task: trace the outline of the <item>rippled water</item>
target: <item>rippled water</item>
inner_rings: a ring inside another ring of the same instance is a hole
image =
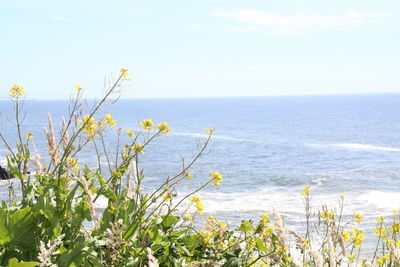
[[[387,214],[400,205],[400,95],[353,95],[348,96],[258,97],[239,98],[122,100],[113,106],[106,106],[102,112],[110,111],[121,127],[135,128],[138,122],[146,118],[152,118],[155,122],[168,121],[173,130],[168,136],[159,138],[146,152],[141,161],[146,177],[145,187],[149,190],[180,168],[180,156],[191,157],[197,149],[197,139],[205,137],[204,128],[217,128],[208,155],[199,161],[194,170],[194,178],[178,188],[178,197],[205,181],[210,170],[219,170],[225,177],[219,189],[209,187],[202,192],[207,214],[216,214],[220,217],[236,222],[244,218],[255,218],[262,212],[269,212],[274,207],[281,211],[289,225],[299,226],[303,203],[300,192],[304,185],[312,185],[313,206],[318,207],[325,203],[335,206],[340,193],[345,195],[347,215],[357,211],[364,213],[367,222],[372,222],[376,216]],[[25,106],[27,113],[23,128],[35,133],[35,143],[39,151],[45,151],[43,128],[46,124],[47,113],[51,111],[55,122],[68,111],[66,101],[27,101]],[[6,117],[11,117],[12,105],[8,102],[0,102],[0,132],[15,144],[15,136]],[[94,162],[95,156],[87,150],[85,158],[88,163]],[[0,159],[4,161],[5,151],[2,145],[0,152]],[[111,149],[115,141],[111,137],[108,141]],[[7,189],[3,187],[2,196]]]

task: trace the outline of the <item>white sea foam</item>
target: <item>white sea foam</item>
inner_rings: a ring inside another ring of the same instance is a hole
[[[304,213],[304,198],[300,195],[301,188],[296,189],[278,188],[266,189],[254,192],[228,193],[218,193],[204,192],[200,193],[204,203],[206,212],[212,214],[224,214],[247,213],[255,215],[264,212],[269,212],[274,208],[278,210],[283,214],[296,219]],[[380,191],[369,191],[365,192],[345,192],[345,203],[344,214],[350,216],[355,212],[361,212],[367,218],[371,218],[371,223],[378,216],[391,214],[391,211],[400,207],[400,193]],[[316,192],[312,192],[312,205],[315,210],[325,204],[329,207],[338,209],[339,198],[340,192],[324,193],[319,193],[316,188]]]
[[[259,141],[243,139],[226,136],[217,135],[213,135],[212,138],[214,139],[218,139],[231,141],[242,142],[257,142]],[[206,138],[209,136],[205,134],[192,133],[184,132],[174,132],[172,133],[173,135],[188,136],[200,138]]]
[[[400,148],[388,147],[377,146],[364,144],[348,143],[345,143],[341,144],[335,144],[334,146],[342,147],[351,149],[364,150],[372,150],[389,151],[400,151]]]
[[[315,147],[318,148],[335,147],[339,147],[348,149],[359,150],[369,150],[384,151],[388,151],[399,152],[400,150],[400,148],[390,147],[377,146],[365,144],[351,143],[339,143],[337,144],[307,144],[307,146]]]

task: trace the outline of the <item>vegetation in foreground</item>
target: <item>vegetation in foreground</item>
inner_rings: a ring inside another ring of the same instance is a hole
[[[165,121],[156,125],[149,119],[140,122],[138,131],[116,128],[116,122],[109,113],[101,114],[100,108],[107,102],[118,97],[120,87],[129,80],[127,69],[121,69],[119,75],[110,82],[103,98],[84,115],[84,89],[78,85],[70,103],[69,115],[62,122],[60,134],[56,136],[50,115],[49,125],[45,132],[48,146],[48,155],[44,157],[31,153],[33,134],[24,132],[21,120],[24,88],[16,84],[8,91],[15,104],[15,122],[18,141],[15,146],[7,142],[6,137],[0,133],[0,138],[9,152],[7,158],[9,170],[15,179],[9,180],[8,197],[4,197],[0,209],[0,265],[25,267],[40,266],[241,266],[400,266],[400,219],[396,210],[390,218],[378,217],[375,233],[376,237],[376,249],[365,259],[362,252],[365,235],[361,228],[363,219],[361,214],[355,213],[353,218],[344,221],[343,212],[344,197],[339,195],[337,208],[331,209],[325,206],[316,212],[311,209],[310,187],[306,186],[303,191],[305,207],[305,230],[300,233],[288,229],[282,216],[275,210],[271,216],[262,213],[258,222],[243,220],[240,226],[233,228],[211,216],[207,218],[204,226],[196,226],[193,219],[204,212],[204,206],[198,193],[203,188],[210,185],[219,186],[223,176],[217,171],[211,171],[207,182],[189,194],[177,199],[174,193],[185,180],[192,179],[191,170],[194,164],[203,154],[215,129],[206,129],[208,136],[203,142],[197,154],[187,162],[182,159],[182,168],[177,171],[175,176],[165,178],[159,187],[149,190],[142,189],[144,173],[139,166],[139,158],[149,144],[156,138],[169,133],[170,127]],[[118,141],[123,133],[131,140],[126,144],[119,143],[113,153],[107,150],[104,137],[105,131],[115,131]],[[98,166],[90,168],[79,159],[84,149],[89,147],[95,151],[98,159]],[[107,207],[100,211],[95,209],[98,199],[106,199]],[[27,173],[35,168],[35,174]]]

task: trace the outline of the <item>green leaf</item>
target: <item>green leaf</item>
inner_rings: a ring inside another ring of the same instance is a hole
[[[31,208],[27,207],[16,211],[10,214],[8,211],[4,211],[0,212],[0,245],[8,243],[13,247],[21,248],[26,249],[31,249],[35,247],[34,238],[34,232],[33,230],[35,226],[32,213]]]
[[[202,237],[197,234],[190,234],[192,235],[187,235],[185,236],[181,239],[186,248],[190,250],[196,249],[201,243],[202,239]]]
[[[180,221],[180,218],[177,216],[170,215],[166,215],[163,219],[162,225],[167,229],[171,228],[173,225]]]
[[[251,232],[253,229],[252,222],[250,221],[242,221],[242,222],[240,226],[239,230],[243,232]]]
[[[256,239],[256,245],[259,250],[264,251],[268,251],[268,248],[264,245],[264,241],[260,238]]]
[[[19,262],[18,259],[14,258],[10,259],[8,263],[8,267],[34,267],[39,265],[39,262]]]

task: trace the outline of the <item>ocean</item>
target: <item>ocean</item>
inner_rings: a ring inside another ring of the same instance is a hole
[[[301,192],[305,185],[311,185],[312,205],[315,211],[324,204],[333,208],[337,207],[339,195],[344,194],[345,204],[344,213],[350,217],[355,211],[363,213],[365,227],[371,229],[375,226],[374,219],[379,216],[392,214],[392,210],[400,207],[400,94],[377,94],[373,95],[300,96],[173,99],[147,99],[119,100],[115,105],[107,104],[100,113],[110,112],[117,121],[119,127],[136,129],[139,121],[150,118],[155,122],[168,122],[173,130],[166,136],[162,136],[146,149],[146,153],[141,157],[139,167],[145,170],[144,189],[149,191],[181,169],[181,155],[188,162],[198,149],[198,142],[207,136],[203,128],[216,128],[214,136],[205,156],[200,159],[193,169],[193,179],[185,181],[176,188],[177,198],[189,192],[207,180],[209,171],[218,169],[224,177],[220,187],[209,186],[199,193],[205,205],[205,216],[212,215],[237,225],[244,219],[257,219],[262,212],[270,213],[273,207],[280,211],[288,225],[297,229],[302,229],[304,220],[304,204]],[[25,103],[26,116],[23,126],[24,131],[33,133],[36,149],[43,154],[46,150],[43,129],[47,124],[47,113],[51,112],[55,124],[59,124],[61,116],[68,113],[68,102],[63,100],[51,101],[27,101]],[[13,110],[11,101],[0,101],[0,131],[12,145],[16,142],[15,130],[10,122]],[[83,152],[85,163],[94,164],[96,158],[91,149]],[[107,133],[107,143],[110,151],[115,147],[114,129]],[[0,164],[4,164],[6,152],[5,147],[0,145]],[[1,195],[6,196],[7,186],[2,181]]]

